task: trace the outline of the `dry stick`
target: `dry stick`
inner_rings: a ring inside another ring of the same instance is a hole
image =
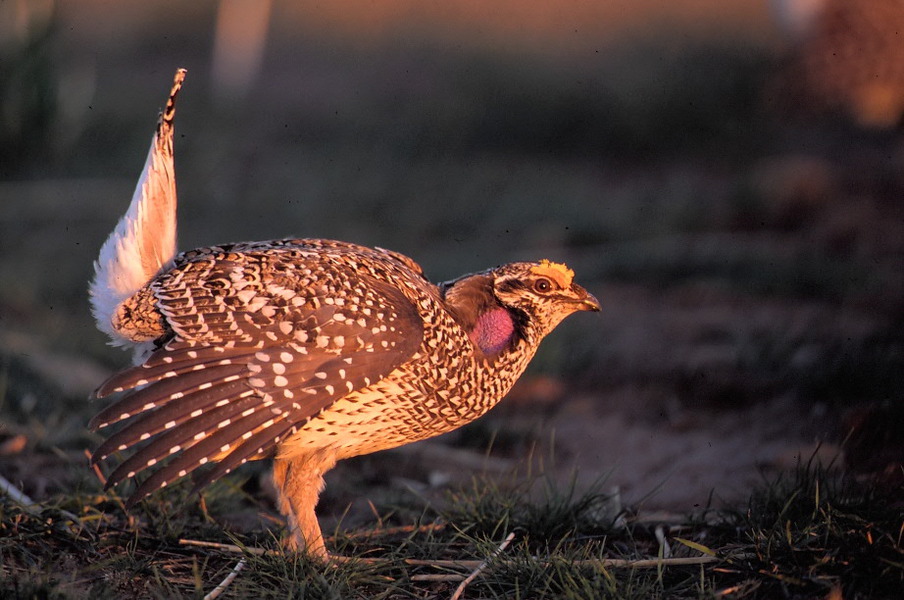
[[[574,564],[581,566],[591,566],[605,568],[651,568],[660,566],[673,566],[706,564],[714,562],[718,562],[724,559],[718,557],[705,555],[696,557],[660,558],[634,560],[626,559],[591,559],[574,561]]]
[[[697,565],[723,561],[742,560],[750,556],[743,554],[738,556],[720,558],[715,556],[639,559],[586,559],[571,561],[572,565],[580,567],[609,568],[653,568],[661,566],[674,566]],[[233,553],[247,553],[259,556],[264,555],[281,555],[281,552],[252,547],[243,548],[236,545],[188,539],[180,539],[178,543],[182,545],[210,548]],[[442,560],[404,559],[405,564],[412,566],[423,566],[441,568],[477,569],[486,561],[470,560]],[[466,577],[461,574],[441,574],[439,575],[413,575],[411,581],[460,581]],[[377,563],[383,559],[373,558],[354,558],[348,559],[368,563]],[[544,565],[548,565],[551,561],[540,561]]]
[[[485,560],[469,575],[461,583],[449,600],[458,600],[464,592],[468,584],[478,577],[478,575],[486,569],[490,561],[499,555],[511,542],[515,536],[515,532],[511,532],[494,552]]]
[[[215,549],[232,553],[246,553],[258,556],[284,556],[286,552],[275,550],[269,550],[253,547],[241,547],[236,545],[205,541],[188,539],[181,539],[177,541],[181,545]],[[382,559],[372,558],[368,558],[348,557],[335,555],[331,555],[330,559],[337,562],[350,562],[354,561],[372,564],[378,564]]]
[[[442,530],[446,527],[446,523],[432,523],[418,526],[413,525],[392,527],[382,529],[364,530],[356,532],[352,532],[345,535],[346,538],[352,540],[369,537],[373,537],[383,535],[395,535],[401,533],[410,533],[415,532],[422,533]]]
[[[102,486],[106,486],[107,482],[107,478],[105,477],[97,463],[92,462],[92,453],[88,449],[84,449],[84,453],[97,478],[100,482]]]
[[[106,488],[107,482],[108,481],[97,463],[92,462],[92,454],[88,449],[84,449],[84,453],[96,476],[103,487]],[[135,517],[127,511],[124,503],[121,497],[117,494],[115,494],[112,499],[128,517],[128,522],[130,527],[134,527],[135,523]]]
[[[269,550],[253,547],[242,547],[232,544],[228,544],[199,540],[181,539],[177,541],[180,545],[214,549],[226,552],[239,554],[246,553],[258,556],[281,556],[283,552],[276,550]],[[478,567],[482,561],[472,560],[436,560],[404,559],[405,563],[412,566],[431,566],[439,568],[452,568],[473,569]],[[331,559],[341,561],[355,561],[375,564],[386,560],[375,558],[331,556]]]
[[[661,556],[664,558],[670,558],[672,553],[671,548],[666,537],[664,530],[661,524],[656,526],[655,531],[655,536],[658,542],[661,549]]]
[[[214,600],[219,597],[222,592],[228,587],[246,565],[246,561],[243,556],[222,582],[215,587],[212,591],[204,596],[204,600]]]
[[[14,501],[30,512],[34,512],[34,507],[36,503],[30,497],[25,494],[9,481],[0,475],[0,488]]]
[[[641,559],[637,560],[623,559],[592,559],[576,560],[571,562],[572,566],[602,568],[652,568],[662,566],[677,566],[706,564],[723,560],[716,557],[708,556],[686,557],[662,559]],[[470,568],[479,566],[480,561],[466,560],[468,561],[440,560],[433,561],[425,560],[414,561],[413,559],[404,561],[408,564],[416,564],[420,566],[428,566],[452,568]],[[464,580],[465,575],[461,574],[425,574],[425,575],[412,575],[411,581],[443,581],[452,582]],[[550,565],[549,561],[541,561],[542,565]]]
[[[462,581],[466,576],[462,574],[450,574],[446,573],[444,574],[427,574],[411,576],[410,580],[413,582],[449,582],[453,583]]]
[[[5,478],[0,475],[0,489],[7,494],[10,498],[21,506],[24,510],[33,515],[37,515],[40,511],[40,505],[37,503]],[[60,509],[60,514],[79,526],[83,525],[79,517],[66,510]]]
[[[279,555],[279,551],[268,550],[252,547],[247,547],[243,548],[237,545],[187,539],[181,539],[177,542],[181,545],[211,548],[234,553],[249,553],[257,556],[272,555]]]

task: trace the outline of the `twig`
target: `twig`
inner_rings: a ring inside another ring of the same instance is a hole
[[[656,526],[655,531],[655,536],[660,545],[661,553],[662,558],[670,558],[672,553],[670,545],[667,539],[663,528],[661,524]]]
[[[636,560],[624,559],[591,559],[574,561],[573,565],[606,568],[652,568],[660,566],[671,566],[694,565],[704,564],[721,561],[721,558],[712,556],[700,556],[696,557],[691,557],[640,559]]]
[[[21,506],[24,510],[33,515],[40,514],[40,505],[6,479],[0,475],[0,487],[10,498]],[[79,517],[67,510],[59,509],[60,514],[77,525],[84,526]]]
[[[410,577],[410,580],[414,582],[461,582],[466,576],[462,574],[447,574],[430,574],[414,575]]]
[[[34,507],[36,504],[30,497],[25,494],[9,481],[0,475],[0,488],[14,501],[30,512],[34,512]]]
[[[91,461],[92,456],[91,452],[85,448],[84,453],[97,478],[102,486],[106,486],[107,482],[107,478],[105,477],[98,464]]]
[[[377,520],[377,529],[382,528],[383,524],[383,520],[375,506],[373,502],[368,498],[367,502],[371,512]]]
[[[183,545],[212,548],[233,553],[248,553],[256,555],[275,555],[279,554],[277,551],[267,550],[251,547],[242,547],[235,545],[198,540],[184,539],[180,539],[178,543]],[[374,532],[366,531],[348,535],[349,539],[374,535],[388,535],[400,533],[438,531],[445,527],[445,523],[438,523],[419,526],[403,526],[379,530]]]
[[[92,454],[88,449],[84,449],[84,454],[87,458],[88,462],[100,483],[105,488],[108,480],[101,469],[99,464],[92,462]],[[122,499],[118,494],[113,494],[112,499],[128,517],[128,523],[131,528],[135,528],[135,517],[126,510],[125,504]]]
[[[480,573],[486,569],[490,561],[499,555],[511,542],[515,536],[515,532],[511,532],[493,553],[485,560],[469,575],[464,579],[449,600],[458,600],[464,592],[468,584],[478,577]]]
[[[380,536],[384,535],[388,536],[403,533],[411,533],[416,532],[420,533],[440,531],[446,527],[446,523],[432,523],[418,526],[413,525],[392,527],[380,529],[367,529],[346,534],[344,537],[350,540]]]
[[[222,582],[216,586],[213,590],[204,596],[204,600],[214,600],[219,597],[222,592],[228,587],[246,565],[246,561],[243,556]]]
[[[640,559],[636,560],[624,559],[590,559],[571,561],[571,565],[579,567],[606,568],[652,568],[662,566],[678,566],[706,564],[723,560],[717,557],[705,556],[698,557],[685,557],[661,559]],[[480,566],[482,561],[472,560],[427,560],[407,559],[405,563],[414,566],[431,566],[439,568],[463,568],[472,569]],[[411,581],[462,581],[466,576],[462,574],[426,574],[411,576]],[[541,561],[542,566],[549,565],[550,561]],[[746,558],[745,554],[734,558]]]
[[[447,568],[472,569],[476,568],[483,561],[475,560],[450,560],[438,559],[434,560],[414,559],[405,559],[405,564],[413,566],[424,566],[440,568]]]
[[[197,540],[185,539],[180,539],[178,542],[180,545],[211,548],[233,553],[246,553],[258,556],[271,555],[279,555],[280,553],[276,551],[253,547],[241,547],[236,545]]]
[[[579,567],[602,568],[654,568],[662,566],[674,566],[697,565],[723,561],[742,560],[751,557],[745,553],[730,557],[709,556],[639,559],[635,560],[610,558],[574,560],[570,564]],[[259,556],[266,555],[281,555],[279,551],[212,542],[197,540],[179,539],[180,545],[210,548],[233,553],[246,553]],[[404,564],[411,566],[476,570],[488,561],[470,560],[443,560],[405,559]],[[385,560],[377,558],[365,558],[332,556],[330,559],[354,561],[366,563],[378,563]],[[413,575],[412,581],[432,581],[441,575]],[[443,581],[461,581],[466,576],[459,574],[448,574]],[[549,565],[552,561],[544,560],[540,564]],[[493,556],[505,549],[502,545]]]

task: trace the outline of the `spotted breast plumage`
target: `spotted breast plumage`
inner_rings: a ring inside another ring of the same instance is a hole
[[[287,517],[289,547],[327,556],[314,510],[323,484],[322,477],[338,460],[414,442],[452,430],[484,414],[504,396],[524,370],[544,336],[573,311],[600,310],[598,301],[574,281],[571,269],[549,261],[511,263],[435,286],[412,259],[391,251],[331,240],[291,239],[217,246],[175,254],[175,241],[152,244],[162,230],[175,232],[175,188],[172,184],[172,122],[175,96],[185,73],[180,70],[130,209],[102,250],[91,292],[97,324],[119,343],[132,343],[138,364],[115,375],[98,388],[97,397],[126,392],[91,422],[97,430],[125,421],[93,454],[95,463],[137,447],[108,477],[109,486],[151,469],[128,500],[129,506],[157,489],[191,473],[199,489],[251,459],[272,457],[281,513]],[[154,211],[161,204],[172,208]]]

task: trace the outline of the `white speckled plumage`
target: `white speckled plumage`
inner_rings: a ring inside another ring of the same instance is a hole
[[[151,468],[151,472],[130,497],[128,506],[162,486],[194,472],[199,488],[251,459],[273,456],[280,507],[290,526],[289,546],[327,555],[314,511],[324,474],[338,460],[421,440],[456,428],[482,415],[504,396],[523,371],[543,337],[568,315],[578,310],[599,310],[599,302],[573,281],[570,269],[548,261],[512,263],[437,286],[426,279],[416,262],[395,252],[331,240],[284,239],[209,247],[178,254],[152,271],[135,269],[133,276],[147,278],[127,295],[100,284],[91,288],[108,309],[94,311],[101,329],[144,348],[140,364],[113,376],[98,389],[97,396],[127,392],[91,422],[98,429],[125,422],[96,449],[93,461],[104,461],[114,452],[138,448],[109,474],[109,486]],[[143,266],[158,261],[157,248],[141,242],[147,228],[138,231],[134,247],[155,253],[151,263],[127,250],[102,264],[138,260]],[[155,138],[151,153],[165,152],[168,145]],[[155,194],[143,194],[138,205],[152,201]],[[151,170],[144,173],[152,179],[163,171]],[[172,97],[166,113],[172,119]]]

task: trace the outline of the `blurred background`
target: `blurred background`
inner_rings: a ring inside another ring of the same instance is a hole
[[[98,250],[128,203],[176,67],[189,72],[178,106],[176,156],[180,205],[180,247],[288,236],[326,237],[391,248],[414,257],[436,282],[515,259],[565,260],[603,304],[603,313],[573,317],[548,339],[521,385],[485,419],[439,440],[350,462],[338,469],[322,503],[340,511],[358,494],[349,482],[391,494],[394,485],[434,487],[479,469],[503,471],[531,456],[565,481],[575,472],[582,486],[601,479],[629,504],[679,511],[746,500],[752,482],[815,455],[881,481],[900,475],[904,421],[902,402],[904,287],[904,140],[900,123],[904,104],[904,5],[900,2],[569,0],[552,3],[484,2],[224,0],[218,1],[9,0],[0,5],[0,473],[40,500],[89,478],[83,453],[99,439],[84,426],[99,406],[87,394],[131,357],[107,346],[89,316],[86,288]]]

